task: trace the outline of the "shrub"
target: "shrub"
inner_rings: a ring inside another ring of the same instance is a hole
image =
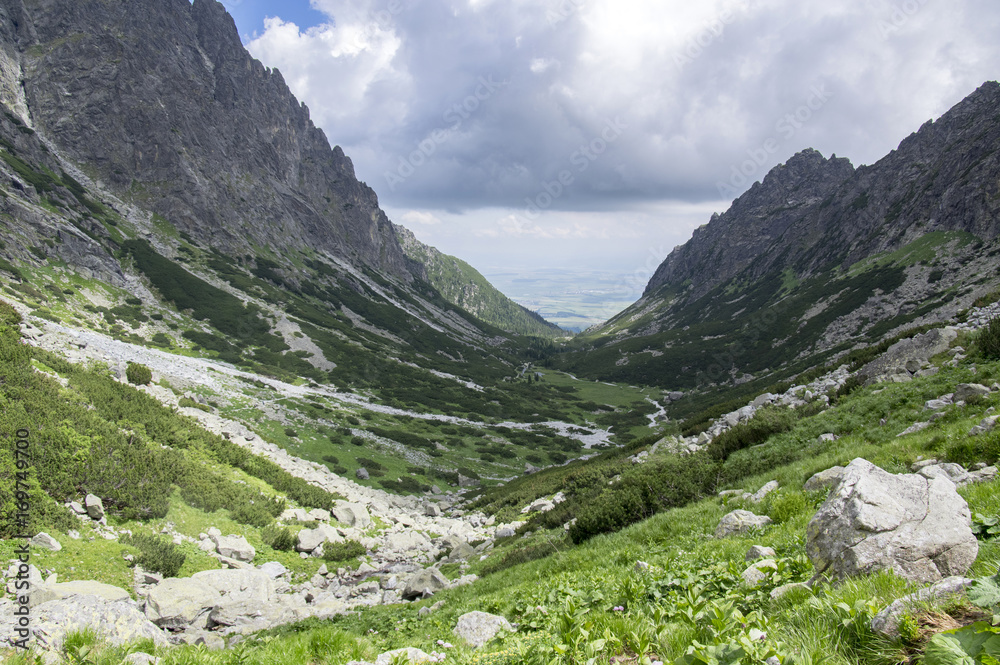
[[[725,459],[732,453],[764,442],[772,435],[790,430],[796,421],[796,414],[788,408],[765,408],[755,414],[749,422],[738,424],[715,437],[709,445],[708,451],[715,459]]]
[[[275,550],[282,551],[292,551],[295,547],[297,543],[297,539],[290,529],[271,524],[263,529],[261,533],[262,540],[270,547]]]
[[[184,408],[193,408],[201,410],[207,412],[211,412],[211,408],[206,405],[199,403],[192,399],[188,397],[184,397],[178,400],[178,406]]]
[[[237,522],[261,528],[266,527],[272,523],[274,518],[272,511],[273,509],[266,500],[260,500],[253,503],[245,503],[238,506],[230,511],[232,519]]]
[[[805,495],[800,492],[780,492],[773,495],[767,513],[776,523],[783,523],[808,509]]]
[[[328,542],[323,544],[323,559],[330,562],[341,562],[350,560],[366,554],[366,548],[359,542],[352,540],[346,540],[341,543],[334,543]]]
[[[142,364],[134,363],[129,362],[127,366],[126,371],[126,377],[129,383],[136,385],[146,385],[150,383],[152,379],[152,372],[150,368]]]
[[[356,446],[365,446],[365,441],[363,437],[357,436],[353,436],[351,439],[351,443]]]
[[[296,438],[299,436],[298,435],[297,431],[293,428],[284,428],[284,433],[287,437],[292,438]]]
[[[122,539],[125,544],[130,545],[138,549],[140,553],[134,563],[148,571],[160,573],[165,577],[176,577],[186,558],[185,554],[177,550],[176,546],[172,543],[153,535],[143,534],[135,534]]]
[[[976,348],[983,357],[995,360],[1000,359],[1000,318],[994,318],[989,323],[987,327],[981,330],[976,339]]]

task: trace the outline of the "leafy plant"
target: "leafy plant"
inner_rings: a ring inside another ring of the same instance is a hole
[[[349,561],[365,554],[367,550],[362,544],[354,540],[346,540],[341,543],[334,543],[328,542],[323,545],[323,559],[330,562],[338,562]]]
[[[981,540],[991,539],[1000,535],[1000,516],[995,515],[987,516],[977,512],[973,516],[971,528],[976,537]]]
[[[1000,318],[993,318],[985,328],[980,331],[976,339],[976,348],[982,356],[988,359],[995,360],[1000,359]]]

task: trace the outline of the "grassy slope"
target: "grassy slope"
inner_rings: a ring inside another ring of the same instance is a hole
[[[891,575],[864,576],[839,585],[823,585],[774,600],[768,594],[776,585],[807,580],[813,571],[804,557],[804,528],[824,494],[803,494],[801,485],[813,472],[863,456],[891,472],[905,472],[914,459],[930,456],[996,463],[1000,448],[1000,433],[980,437],[971,449],[967,432],[990,409],[1000,405],[997,395],[963,408],[952,407],[928,429],[902,438],[897,434],[924,416],[923,401],[951,391],[956,383],[970,381],[989,383],[1000,379],[1000,363],[973,359],[930,378],[857,390],[826,411],[803,417],[788,431],[773,437],[762,447],[733,455],[725,463],[735,487],[752,490],[775,478],[783,487],[753,510],[774,517],[776,524],[763,531],[716,541],[711,534],[723,514],[744,504],[712,497],[662,513],[622,531],[572,546],[561,530],[526,526],[534,535],[509,539],[473,570],[484,574],[511,553],[545,550],[545,557],[496,571],[471,586],[440,593],[430,600],[409,605],[380,607],[325,623],[311,622],[281,630],[230,653],[212,655],[189,648],[161,651],[165,664],[247,662],[341,664],[360,655],[370,656],[390,648],[413,646],[447,653],[449,663],[582,663],[594,656],[595,663],[636,662],[636,653],[668,662],[683,655],[696,643],[720,647],[766,633],[766,639],[747,641],[761,658],[772,649],[782,657],[799,656],[798,662],[857,663],[895,663],[920,650],[922,644],[893,641],[872,634],[867,624],[875,612],[913,588]],[[520,624],[520,631],[475,653],[463,647],[444,649],[437,641],[457,642],[450,631],[458,616],[470,610],[497,612]],[[768,544],[778,552],[779,570],[753,590],[740,585],[744,554],[751,544]],[[974,513],[1000,514],[1000,481],[961,489]],[[1000,545],[986,540],[971,574],[977,576],[993,574],[1000,560]],[[418,618],[417,609],[443,599],[444,607],[426,618]],[[841,436],[836,442],[820,443],[817,436],[830,431]],[[636,573],[633,566],[640,560],[652,565],[648,573]],[[106,663],[116,662],[117,652],[108,649]]]
[[[512,333],[545,337],[560,337],[569,334],[557,326],[544,320],[541,316],[512,301],[498,290],[472,266],[458,258],[447,255],[418,241],[408,230],[395,225],[397,236],[407,256],[425,266],[430,283],[450,302],[472,313],[482,320]]]

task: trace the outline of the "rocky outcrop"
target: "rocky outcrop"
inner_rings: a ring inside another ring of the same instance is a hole
[[[950,328],[932,329],[931,331],[897,342],[878,358],[867,364],[859,370],[858,375],[870,384],[886,381],[903,382],[911,380],[933,356],[946,352],[951,344],[957,337],[957,331]]]
[[[253,254],[256,247],[269,247],[281,256],[299,249],[330,253],[409,281],[424,270],[404,255],[373,190],[357,180],[351,161],[339,147],[331,148],[323,132],[313,125],[307,108],[295,99],[280,73],[253,59],[244,48],[232,18],[216,0],[130,0],[124,3],[80,2],[68,0],[40,3],[3,0],[0,9],[22,69],[26,105],[37,131],[47,136],[75,163],[88,163],[116,192],[141,192],[151,209],[194,238],[231,255]]]
[[[113,644],[120,645],[135,642],[142,639],[150,639],[159,646],[167,645],[166,636],[152,623],[143,614],[130,600],[117,600],[111,601],[92,595],[77,595],[67,598],[46,602],[33,609],[32,632],[36,645],[49,650],[58,650],[67,634],[89,628],[95,631],[98,637]],[[3,621],[8,626],[13,622]]]
[[[943,474],[930,478],[918,474],[893,475],[862,459],[856,459],[845,469],[841,480],[810,522],[807,531],[807,551],[817,571],[841,578],[883,570],[890,570],[911,581],[923,583],[936,582],[944,577],[964,574],[978,555],[978,544],[970,528],[971,518],[967,503],[958,495],[954,483]]]

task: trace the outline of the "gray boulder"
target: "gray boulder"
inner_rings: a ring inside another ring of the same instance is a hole
[[[105,516],[105,512],[102,500],[97,496],[93,494],[89,494],[85,497],[84,506],[89,517],[94,520],[100,520]]]
[[[747,532],[756,528],[762,528],[772,523],[771,518],[766,516],[759,516],[749,511],[743,510],[735,510],[724,516],[721,520],[715,531],[715,538],[723,538],[733,535]]]
[[[462,615],[458,620],[453,632],[475,648],[479,648],[491,640],[502,630],[513,631],[513,627],[504,617],[478,611],[474,611]]]
[[[990,395],[991,391],[989,387],[979,384],[974,384],[965,383],[956,385],[954,396],[955,401],[968,401],[973,398],[980,397],[984,397]]]
[[[215,543],[217,553],[222,556],[244,562],[252,561],[256,553],[255,548],[247,542],[244,536],[231,535],[227,536],[214,536],[211,540]]]
[[[29,540],[29,545],[35,547],[52,551],[60,551],[62,548],[61,544],[52,536],[45,532],[40,532]]]
[[[370,477],[369,472],[363,467],[357,469],[355,473],[356,477],[360,480],[368,480]]]
[[[929,601],[942,599],[951,596],[960,596],[965,594],[967,588],[972,584],[974,580],[958,576],[953,576],[940,581],[931,586],[897,600],[877,614],[871,621],[871,630],[892,637],[898,636],[899,621],[907,612]]]
[[[338,521],[348,526],[363,529],[368,528],[372,522],[370,515],[365,505],[358,503],[354,503],[343,501],[336,501],[332,510],[333,517]]]
[[[779,483],[773,480],[767,483],[751,496],[749,500],[756,503],[760,502],[767,496],[778,489]]]
[[[507,527],[502,527],[496,530],[495,537],[498,538],[508,538],[516,536],[516,532],[513,528]]]
[[[448,586],[449,582],[440,571],[434,568],[429,568],[418,572],[408,579],[403,592],[402,597],[407,600],[417,599],[427,597]]]
[[[844,471],[844,467],[840,466],[835,466],[828,469],[816,473],[807,480],[803,486],[803,491],[810,492],[832,487],[839,483]]]
[[[842,479],[809,523],[807,530],[807,552],[817,570],[841,578],[888,569],[911,581],[922,583],[936,582],[944,577],[965,574],[977,556],[978,544],[970,528],[971,517],[967,503],[959,496],[953,483],[942,475],[931,479],[915,474],[893,475],[859,457],[846,468]]]
[[[261,565],[257,568],[259,570],[270,578],[275,579],[287,572],[287,568],[279,562],[272,561]]]
[[[145,612],[147,618],[159,627],[166,629],[183,629],[192,623],[204,612],[206,607],[213,607],[222,596],[215,590],[190,578],[168,578],[147,590]]]
[[[775,560],[771,559],[762,559],[749,566],[741,575],[744,583],[748,586],[755,587],[767,579],[772,572],[777,571],[777,564]]]
[[[756,561],[760,559],[774,558],[776,554],[775,550],[769,547],[764,546],[754,545],[748,551],[745,556],[745,561],[748,562]]]
[[[431,656],[425,652],[419,649],[411,647],[407,647],[390,651],[379,655],[375,661],[375,665],[393,665],[401,656],[405,656],[408,663],[415,664],[432,662]]]
[[[58,650],[67,634],[89,628],[94,630],[99,638],[119,646],[142,639],[151,639],[159,646],[166,646],[167,642],[165,635],[139,611],[130,600],[109,601],[92,595],[78,595],[73,597],[45,602],[32,610],[32,633],[39,647],[50,650]]]

